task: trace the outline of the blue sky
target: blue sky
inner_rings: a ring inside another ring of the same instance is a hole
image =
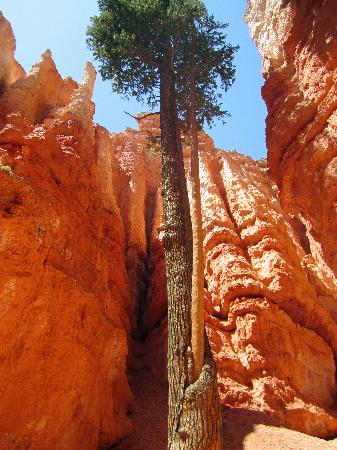
[[[80,80],[85,61],[93,59],[85,44],[85,35],[90,16],[97,14],[97,0],[59,0],[55,2],[43,0],[2,0],[1,11],[11,23],[17,40],[16,58],[28,71],[46,49],[50,48],[59,71],[63,77],[70,76],[76,80]],[[231,89],[223,97],[226,109],[233,115],[228,120],[226,125],[216,124],[209,132],[218,147],[226,149],[234,149],[258,159],[266,156],[265,137],[265,123],[266,109],[260,93],[263,81],[261,74],[261,60],[255,46],[249,37],[248,28],[242,20],[246,6],[246,0],[225,1],[221,0],[206,0],[205,4],[218,20],[230,23],[227,31],[228,41],[234,45],[240,44],[240,50],[236,53],[235,64],[237,68],[236,81]],[[95,120],[112,131],[120,131],[128,127],[135,127],[135,121],[124,113],[124,109],[132,114],[147,108],[133,101],[125,101],[111,91],[109,81],[103,82],[98,74],[94,96],[96,107]]]

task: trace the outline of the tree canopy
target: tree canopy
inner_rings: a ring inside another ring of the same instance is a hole
[[[141,101],[145,99],[152,110],[159,104],[159,76],[163,53],[163,24],[170,37],[174,51],[173,66],[175,73],[175,80],[179,118],[186,121],[188,106],[188,73],[191,54],[190,37],[192,22],[196,32],[195,36],[196,58],[197,118],[200,126],[207,122],[210,126],[215,118],[225,118],[230,114],[223,109],[221,88],[226,91],[234,82],[235,70],[233,63],[234,53],[239,48],[227,43],[224,31],[227,25],[217,21],[208,12],[203,2],[198,0],[98,0],[100,14],[92,18],[87,33],[87,43],[99,65],[99,70],[104,80],[111,80],[113,90],[127,98],[132,96]]]

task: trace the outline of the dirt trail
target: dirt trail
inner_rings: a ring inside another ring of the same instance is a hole
[[[150,345],[142,339],[143,334],[139,333],[132,341],[131,355],[129,362],[128,376],[133,396],[132,417],[133,429],[132,433],[112,448],[116,450],[166,450],[167,446],[168,388],[165,380],[159,380],[158,375],[154,375],[150,369],[149,362],[153,365],[155,361],[160,362],[160,367],[163,363],[158,353],[163,351],[162,345]],[[224,450],[337,450],[337,439],[328,441],[320,439],[292,430],[278,426],[276,422],[264,413],[243,409],[233,409],[223,408],[224,426]]]
[[[273,421],[264,414],[257,412],[241,409],[231,409],[224,412],[224,449],[227,450],[337,450],[337,440],[327,441],[320,439],[292,430],[277,426]]]
[[[167,450],[167,419],[168,415],[167,398],[167,385],[159,382],[158,378],[154,376],[148,367],[144,359],[145,349],[141,341],[135,343],[134,357],[129,372],[129,379],[132,392],[134,396],[134,401],[131,418],[134,426],[133,433],[114,447],[118,450]]]
[[[135,394],[132,419],[134,424],[134,430],[132,434],[118,444],[114,449],[121,450],[167,450],[167,387],[162,384],[155,378],[142,359],[141,346],[138,345],[138,353],[130,373],[131,388]],[[234,410],[224,410],[224,450],[337,450],[337,440],[327,441],[309,436],[299,432],[279,427],[265,415],[260,413],[242,409]]]

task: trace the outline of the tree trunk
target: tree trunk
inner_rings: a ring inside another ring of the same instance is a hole
[[[165,49],[160,74],[162,161],[162,191],[164,211],[165,230],[163,240],[165,252],[168,298],[168,369],[169,391],[168,446],[168,450],[222,450],[221,419],[217,387],[215,366],[208,348],[200,376],[194,383],[193,361],[191,346],[191,299],[192,277],[192,231],[180,135],[176,105],[174,73],[172,65],[173,51],[169,37],[164,40]]]
[[[192,42],[192,54],[190,84],[191,88],[190,98],[191,102],[190,107],[190,124],[191,146],[191,215],[193,238],[193,261],[192,284],[192,350],[194,367],[194,380],[197,380],[200,375],[204,357],[204,334],[205,330],[204,321],[204,276],[203,243],[202,217],[199,166],[197,112],[196,87],[195,45],[195,37],[193,31]]]

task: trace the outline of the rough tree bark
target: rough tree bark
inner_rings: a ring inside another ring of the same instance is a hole
[[[191,184],[191,215],[193,238],[193,261],[192,284],[192,351],[194,367],[194,380],[198,379],[203,364],[205,343],[204,340],[204,272],[203,249],[202,215],[201,206],[200,178],[199,169],[199,154],[197,116],[196,81],[195,48],[195,35],[193,30],[192,43],[191,74],[190,77],[190,117],[191,157],[191,170],[190,174]]]
[[[216,369],[206,342],[206,351],[200,375],[195,382],[191,344],[191,301],[192,279],[192,231],[188,198],[184,169],[181,140],[176,105],[174,73],[172,65],[173,51],[170,38],[166,37],[164,41],[164,53],[160,73],[161,131],[162,159],[162,191],[164,211],[165,230],[163,240],[165,252],[168,298],[168,369],[169,391],[168,446],[168,450],[222,450],[221,418],[216,378]]]

